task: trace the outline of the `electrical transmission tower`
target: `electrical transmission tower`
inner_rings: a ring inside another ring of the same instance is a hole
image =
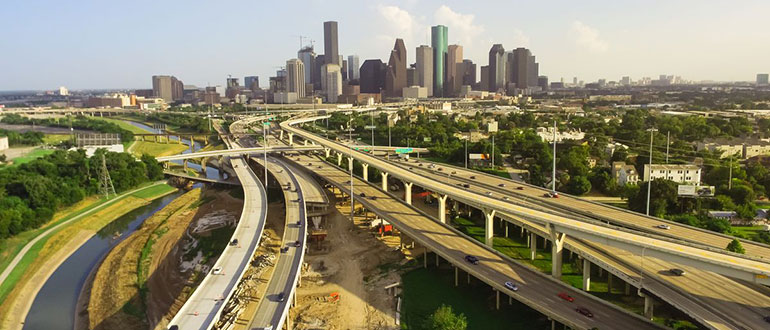
[[[108,170],[106,166],[106,162],[104,152],[101,155],[101,168],[99,172],[100,187],[100,191],[106,198],[110,198],[110,194],[116,195],[116,193]]]

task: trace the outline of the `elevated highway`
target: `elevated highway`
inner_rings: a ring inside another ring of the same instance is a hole
[[[373,185],[355,177],[353,184],[353,195],[358,203],[395,225],[400,231],[462,270],[485,282],[496,290],[498,304],[501,296],[507,295],[526,304],[553,319],[572,328],[581,329],[589,329],[595,327],[602,329],[659,329],[660,327],[640,317],[566,285],[548,276],[510,259],[451,228],[429,217],[417,209],[401,201]],[[332,166],[316,157],[301,155],[290,160],[311,170],[317,175],[350,195],[350,178],[349,173]],[[520,290],[512,293],[502,285],[506,281],[512,281],[520,285]],[[584,317],[575,311],[575,307],[585,307],[593,312],[594,318]],[[475,255],[480,259],[479,265],[472,265],[464,260],[466,254]],[[556,295],[561,292],[567,292],[576,299],[573,303],[566,302]]]
[[[765,284],[770,284],[770,264],[759,259],[726,252],[720,249],[710,248],[653,235],[643,234],[600,223],[592,223],[554,215],[523,207],[488,196],[479,196],[464,189],[422,177],[404,169],[367,154],[351,150],[345,146],[292,126],[302,121],[313,120],[313,117],[286,121],[280,124],[282,129],[293,133],[343,155],[350,153],[354,159],[375,167],[384,173],[384,179],[391,175],[404,181],[409,185],[415,184],[445,196],[450,196],[454,199],[482,210],[487,218],[488,222],[492,222],[495,212],[504,212],[540,223],[546,224],[550,235],[555,238],[556,251],[560,252],[565,235],[571,236],[620,248],[635,253],[663,259],[671,262],[693,266],[751,282]]]
[[[189,153],[166,156],[156,158],[158,162],[163,162],[199,158],[203,158],[224,156],[245,155],[255,155],[265,153],[265,147],[253,147],[251,148],[238,148]],[[305,151],[322,150],[322,148],[317,146],[272,146],[266,148],[268,153],[283,152],[292,152]]]

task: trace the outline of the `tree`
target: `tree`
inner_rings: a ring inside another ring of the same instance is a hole
[[[655,179],[652,183],[650,195],[650,214],[656,216],[661,217],[667,213],[671,214],[680,213],[679,206],[677,200],[678,196],[677,191],[678,187],[677,183],[669,180]],[[629,198],[629,208],[637,212],[645,213],[647,205],[647,186],[649,181],[639,185],[639,190],[633,197]]]
[[[464,314],[456,315],[450,306],[442,305],[426,320],[425,328],[431,330],[463,330],[467,329],[467,320]]]
[[[727,245],[726,250],[728,251],[743,254],[745,254],[745,250],[742,246],[741,242],[737,239],[734,239]]]
[[[573,176],[586,176],[589,170],[588,163],[589,152],[587,147],[583,146],[572,146],[566,154],[559,158],[559,168],[566,170]]]
[[[588,193],[591,189],[592,186],[590,181],[584,176],[573,176],[569,181],[567,185],[567,192],[574,195],[582,195]]]

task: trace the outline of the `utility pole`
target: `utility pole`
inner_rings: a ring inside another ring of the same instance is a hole
[[[728,190],[731,190],[732,184],[732,160],[733,156],[731,155],[730,154],[729,171],[728,188]]]
[[[653,142],[654,132],[659,131],[655,128],[651,128],[647,130],[650,134],[649,165],[647,171],[647,175],[648,179],[647,183],[648,187],[647,192],[647,196],[646,215],[650,215],[650,200],[652,180],[652,171],[653,149]]]
[[[370,113],[371,123],[371,145],[373,148],[375,144],[374,139],[374,128],[375,130],[374,124],[373,109]]]
[[[350,163],[349,161],[350,181],[350,195],[351,205],[350,214],[351,222],[355,221],[354,220],[354,192],[353,169],[353,159],[352,152],[353,154],[352,133],[352,111],[351,111],[348,124],[349,138],[350,142],[349,151]]]
[[[556,158],[557,130],[557,122],[558,121],[554,120],[553,141],[553,149],[552,182],[552,191],[555,195],[556,193]]]
[[[492,169],[496,168],[495,167],[495,161],[494,163],[495,157],[495,137],[493,134],[492,139],[492,150],[491,161]]]
[[[267,131],[266,127],[269,123],[267,104],[266,102],[265,104],[265,118],[263,122],[263,143],[264,165],[264,174],[265,182],[264,181],[265,188],[266,193],[267,191],[268,182],[267,157],[267,138],[266,131]]]
[[[469,168],[468,167],[468,141],[470,137],[468,133],[465,138],[465,154],[464,152],[465,169]]]
[[[669,156],[670,138],[670,131],[668,131],[667,134],[666,154],[666,164],[670,163],[669,162]]]

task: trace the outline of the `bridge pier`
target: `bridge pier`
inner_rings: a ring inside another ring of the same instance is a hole
[[[341,166],[342,160],[342,155],[341,153],[337,153],[337,166]]]
[[[612,273],[608,271],[607,273],[608,277],[607,284],[607,293],[612,293],[613,278],[613,274]]]
[[[413,183],[408,182],[404,182],[405,194],[405,200],[407,204],[411,205],[412,203],[412,189]]]
[[[383,172],[381,173],[382,179],[381,187],[384,192],[387,192],[388,190],[388,175],[390,175],[386,172]]]
[[[494,229],[493,229],[495,210],[484,209],[483,211],[485,218],[485,244],[490,247],[494,246],[493,245]]]
[[[530,248],[530,258],[531,260],[535,260],[536,254],[537,236],[535,233],[531,232],[530,231],[530,235],[528,241]]]
[[[427,252],[428,252],[427,248],[424,248],[423,259],[424,263],[423,264],[424,268],[427,268]]]
[[[438,199],[438,211],[439,219],[441,223],[446,224],[446,201],[448,197],[448,195],[441,195]]]
[[[627,282],[623,282],[625,283],[624,293],[625,295],[629,295],[630,293],[630,289],[631,285]]]
[[[362,163],[363,172],[362,170],[363,176],[363,180],[367,182],[369,181],[368,178],[368,169],[369,165],[366,163]]]
[[[288,133],[289,141],[289,145],[292,146],[293,146],[293,139],[294,133],[290,132]]]
[[[325,156],[327,158],[329,158],[330,157],[331,149],[329,148],[324,148]],[[282,130],[281,133],[283,132]]]
[[[352,157],[348,159],[348,168],[351,172],[352,170],[353,172],[354,160]]]
[[[304,142],[304,146],[307,146],[308,144],[308,140],[306,139],[305,138],[303,144]]]
[[[189,160],[185,159],[183,161],[183,169],[185,173],[187,172],[188,168],[188,161]]]
[[[500,292],[499,290],[495,290],[496,292],[496,309],[499,310],[500,308]]]
[[[181,144],[183,143],[182,138],[182,136],[181,135],[177,135],[177,144]]]
[[[171,135],[166,135],[165,138],[166,136],[166,141],[165,143],[169,144],[171,141]]]
[[[563,258],[562,254],[564,239],[566,236],[566,234],[557,232],[552,224],[549,224],[548,227],[549,234],[551,237],[552,245],[552,276],[557,279],[561,279],[562,271],[562,262]]]
[[[156,135],[154,137],[154,142],[157,143],[159,142],[159,137],[160,136]]]
[[[282,130],[280,130],[279,135],[279,139],[283,140],[284,131]],[[327,157],[328,159],[328,155],[327,153]]]
[[[591,262],[587,259],[583,258],[583,265],[582,274],[583,272],[582,281],[582,287],[585,292],[590,291],[591,273]]]
[[[504,224],[505,228],[505,237],[508,238],[509,236],[509,230],[510,224],[504,221],[501,222]]]
[[[208,162],[208,157],[203,157],[201,160],[201,169],[200,171],[205,177],[206,173],[206,165]]]
[[[640,292],[640,296],[644,297],[644,314],[645,318],[647,318],[651,320],[653,319],[653,301],[652,297],[646,294]]]
[[[459,270],[457,266],[454,266],[455,275],[454,279],[454,283],[455,287],[457,287],[459,286],[458,281],[459,274]]]
[[[170,164],[169,166],[170,162],[163,162],[163,166],[165,170],[166,169],[168,170],[170,166]]]

